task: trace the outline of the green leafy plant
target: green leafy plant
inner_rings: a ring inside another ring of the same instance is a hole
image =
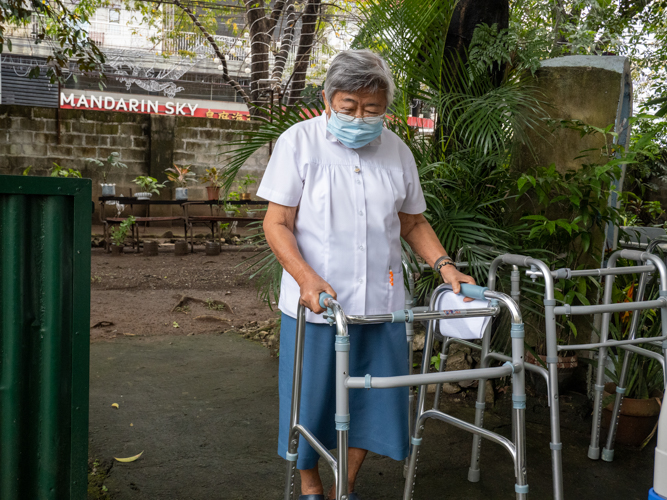
[[[174,163],[173,167],[167,168],[165,171],[168,180],[178,186],[183,188],[187,187],[188,182],[195,182],[195,173],[191,171],[191,166],[187,166],[179,167]]]
[[[107,185],[108,176],[112,169],[117,168],[127,168],[126,164],[119,161],[120,153],[116,152],[112,152],[104,161],[99,160],[95,158],[86,158],[85,161],[94,165],[101,168],[102,183]]]
[[[648,399],[655,396],[657,392],[664,391],[664,379],[661,365],[656,360],[622,350],[609,349],[607,354],[612,362],[613,370],[605,369],[606,374],[615,384],[619,385],[619,378],[625,356],[630,356],[628,376],[626,383],[626,397],[637,399]],[[639,319],[637,337],[657,337],[662,335],[662,323],[658,312],[654,310],[636,311],[640,315]],[[626,340],[629,336],[632,319],[632,313],[614,313],[610,323],[610,337],[614,340]],[[636,288],[633,276],[618,276],[614,284],[613,295],[614,302],[632,302]],[[644,300],[655,300],[658,295],[658,287],[655,278],[647,287]],[[660,354],[660,349],[648,344],[641,346]],[[634,265],[630,261],[622,265]]]
[[[136,223],[136,219],[134,216],[130,216],[118,225],[120,226],[113,226],[110,230],[111,239],[116,246],[122,246],[128,234],[132,230],[132,225]]]
[[[223,183],[223,179],[222,172],[215,167],[211,167],[204,170],[204,174],[199,177],[200,183],[207,184],[212,187],[216,187],[220,188]]]
[[[160,184],[155,178],[148,176],[139,176],[131,181],[138,185],[143,192],[147,192],[153,194],[159,194],[159,189],[165,188],[165,184]]]
[[[241,189],[241,193],[247,194],[249,190],[249,187],[254,184],[257,183],[257,178],[251,174],[247,174],[240,180],[239,184]]]
[[[224,211],[229,212],[233,212],[238,215],[239,211],[238,207],[232,204],[228,203],[227,202],[224,206]]]
[[[71,168],[66,168],[61,166],[54,162],[53,163],[53,167],[50,173],[50,177],[55,177],[66,178],[71,177],[80,178],[83,176],[79,170]]]

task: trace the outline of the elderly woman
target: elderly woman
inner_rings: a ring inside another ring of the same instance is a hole
[[[475,283],[471,277],[459,273],[422,213],[426,207],[414,159],[408,147],[394,133],[383,127],[383,120],[395,90],[390,69],[382,58],[368,50],[351,50],[340,53],[330,65],[324,87],[325,114],[292,126],[277,141],[257,195],[270,201],[264,224],[267,241],[284,269],[279,305],[282,312],[279,387],[280,395],[279,454],[285,458],[288,434],[297,307],[299,303],[307,307],[301,410],[300,420],[328,449],[336,448],[334,375],[335,361],[333,331],[320,314],[324,311],[317,302],[321,291],[336,297],[348,315],[384,314],[404,307],[401,237],[459,293],[460,282]],[[408,455],[408,388],[350,392],[349,471],[350,500],[356,500],[355,479],[368,450],[400,461]],[[350,375],[370,373],[377,376],[407,375],[407,345],[404,326],[399,324],[350,325]],[[325,500],[317,465],[318,455],[303,438],[299,445],[297,466],[301,476],[302,500]],[[328,497],[335,497],[333,487]]]

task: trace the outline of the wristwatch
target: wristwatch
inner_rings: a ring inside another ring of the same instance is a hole
[[[456,267],[455,263],[452,258],[446,255],[437,259],[433,267],[434,270],[439,273],[442,267],[449,265]]]

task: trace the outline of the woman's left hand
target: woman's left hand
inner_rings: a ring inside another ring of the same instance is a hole
[[[460,283],[465,283],[475,285],[476,283],[473,277],[462,273],[453,265],[445,265],[439,270],[444,283],[451,285],[454,293],[458,294],[461,290]],[[466,297],[463,301],[469,302],[475,299]]]

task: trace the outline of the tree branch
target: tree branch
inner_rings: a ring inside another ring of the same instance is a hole
[[[236,93],[243,99],[246,104],[250,104],[250,98],[240,85],[239,83],[229,77],[227,62],[214,39],[203,26],[190,8],[185,5],[179,0],[173,0],[174,4],[186,12],[195,25],[196,25],[211,45],[216,55],[221,62],[223,69],[223,80],[235,89]]]

